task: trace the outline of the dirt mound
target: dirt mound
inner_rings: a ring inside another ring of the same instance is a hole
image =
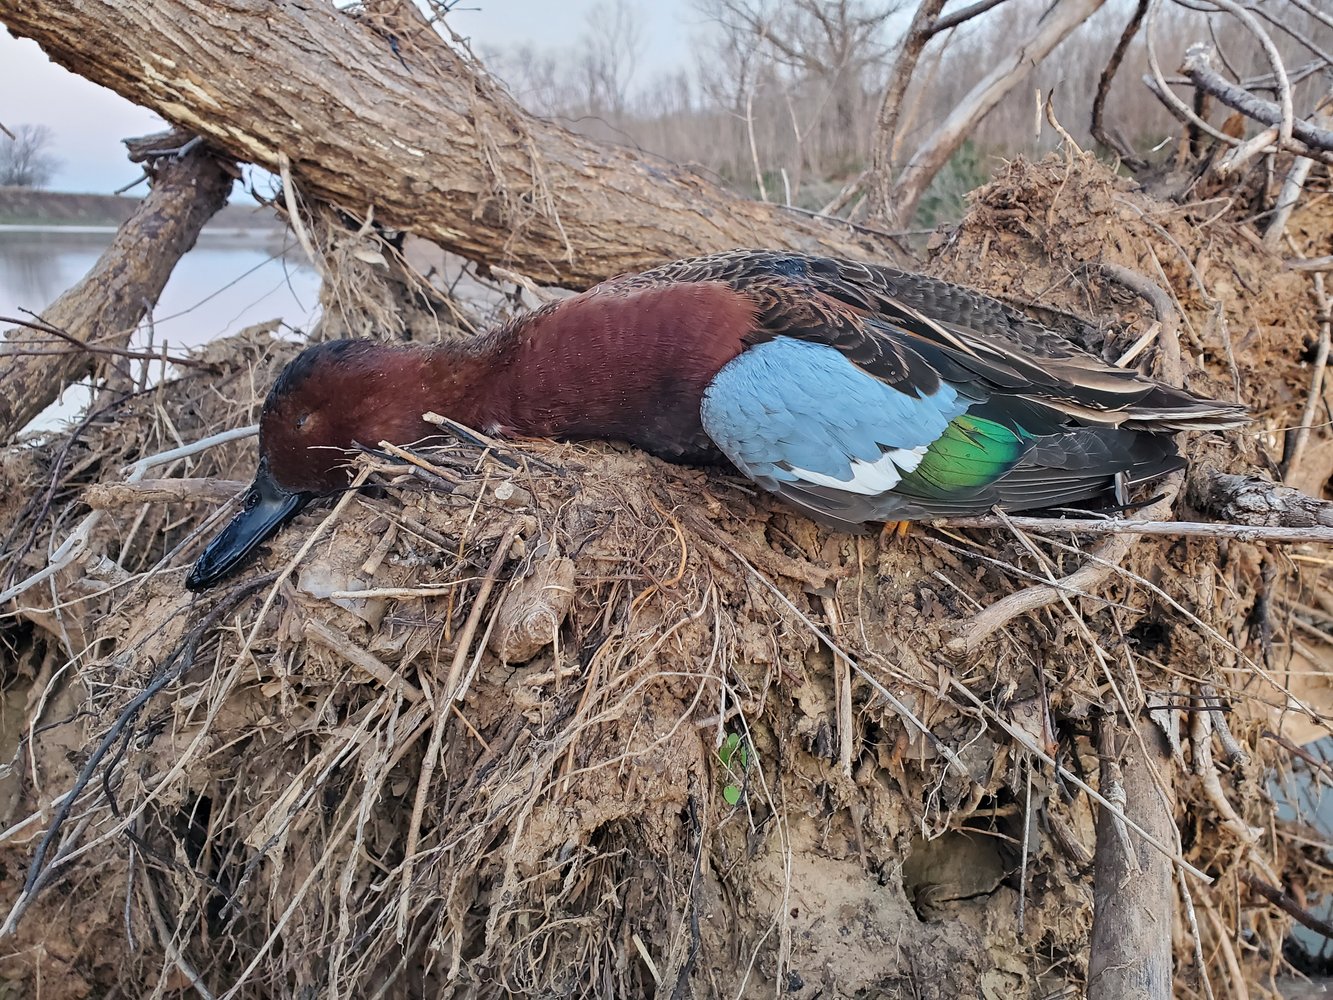
[[[1039,755],[1057,752],[1067,775],[1097,772],[1091,728],[1099,706],[1146,705],[1166,719],[1206,687],[1227,701],[1239,754],[1177,756],[1175,857],[1217,880],[1180,879],[1193,903],[1174,932],[1180,996],[1203,996],[1201,954],[1216,983],[1235,972],[1257,985],[1278,966],[1288,918],[1271,905],[1255,906],[1239,878],[1256,869],[1312,894],[1324,888],[1322,853],[1266,793],[1265,767],[1291,760],[1276,739],[1292,703],[1278,672],[1321,642],[1291,623],[1330,592],[1327,558],[1232,541],[1142,538],[1102,588],[1018,618],[965,657],[946,647],[983,606],[1086,562],[1084,538],[925,528],[903,540],[830,534],[721,471],[674,467],[616,445],[478,445],[464,443],[357,459],[383,490],[302,517],[246,576],[198,598],[182,590],[183,574],[218,503],[207,491],[170,504],[101,496],[84,556],[20,596],[0,635],[6,645],[7,832],[0,847],[7,901],[18,900],[39,849],[44,873],[0,968],[11,982],[67,996],[185,991],[232,996],[650,996],[1073,996],[1085,984],[1092,896],[1093,810],[1079,780],[1056,779]],[[1012,163],[935,248],[932,271],[1027,303],[1109,358],[1159,327],[1138,361],[1172,349],[1152,311],[1091,265],[1118,263],[1170,289],[1181,309],[1180,344],[1192,388],[1245,399],[1259,414],[1258,429],[1188,439],[1194,461],[1247,471],[1277,462],[1283,430],[1300,423],[1314,310],[1306,284],[1208,207],[1153,203],[1090,159]],[[4,456],[0,515],[11,582],[38,572],[89,516],[87,486],[117,480],[119,467],[254,419],[260,396],[294,346],[255,331],[209,348],[212,365],[90,417],[70,434]],[[235,442],[180,457],[153,476],[245,478],[253,443]],[[1328,480],[1326,427],[1304,452],[1312,482]]]

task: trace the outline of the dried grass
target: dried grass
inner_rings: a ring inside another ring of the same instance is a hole
[[[1083,982],[1091,899],[1092,809],[1077,788],[1097,768],[1088,727],[1099,706],[1149,709],[1184,730],[1174,777],[1180,841],[1165,850],[1213,879],[1181,878],[1199,913],[1175,927],[1179,996],[1204,996],[1203,961],[1217,996],[1243,996],[1236,969],[1256,992],[1279,965],[1289,918],[1245,889],[1247,873],[1311,896],[1328,888],[1322,835],[1274,810],[1266,769],[1290,773],[1294,754],[1281,743],[1302,703],[1317,717],[1329,701],[1299,664],[1328,658],[1330,560],[1320,550],[1190,538],[1139,540],[1098,586],[1013,619],[968,658],[950,658],[945,644],[997,597],[1088,566],[1087,539],[925,528],[903,541],[829,534],[720,472],[670,466],[616,445],[512,444],[484,448],[463,442],[356,458],[383,497],[347,496],[282,533],[250,576],[197,598],[180,586],[211,504],[130,504],[108,507],[83,560],[23,595],[5,620],[8,825],[0,849],[11,904],[60,799],[119,717],[125,722],[51,841],[49,885],[16,928],[0,975],[74,997],[111,988],[146,996],[684,995],[916,990],[918,996],[1054,994]],[[1302,335],[1315,327],[1305,283],[1228,224],[1143,198],[1089,160],[1014,163],[978,197],[967,222],[941,239],[933,270],[1061,313],[1122,318],[1109,328],[1070,327],[1109,357],[1141,338],[1156,317],[1086,265],[1111,262],[1145,275],[1175,296],[1189,383],[1227,394],[1235,377],[1261,416],[1259,432],[1191,438],[1191,457],[1226,468],[1264,468],[1305,409]],[[9,450],[0,462],[7,583],[35,572],[83,513],[78,491],[143,456],[252,421],[266,385],[295,347],[256,330],[207,350],[210,367],[133,398],[41,448]],[[235,443],[185,459],[161,476],[243,478],[251,446]],[[1327,426],[1312,426],[1301,462],[1333,474]],[[130,715],[133,698],[176,671],[168,686]],[[1230,733],[1206,759],[1222,702]],[[730,733],[745,752],[717,754]]]

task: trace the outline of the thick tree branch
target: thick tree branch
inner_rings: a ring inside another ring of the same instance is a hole
[[[301,195],[361,212],[374,205],[376,221],[416,233],[468,258],[511,267],[544,282],[581,285],[669,258],[743,245],[817,249],[855,257],[887,252],[872,241],[729,193],[685,168],[636,152],[593,142],[528,115],[457,46],[447,45],[407,0],[378,0],[360,17],[326,3],[178,0],[0,0],[0,19],[14,34],[35,39],[54,61],[199,134],[235,157],[276,170],[284,154]]]
[[[878,112],[872,150],[872,163],[870,175],[870,218],[892,220],[893,179],[892,175],[894,142],[904,99],[921,54],[935,31],[936,19],[947,0],[921,0],[904,37]]]
[[[1279,125],[1283,119],[1279,106],[1264,100],[1228,82],[1211,67],[1211,48],[1201,42],[1188,48],[1181,70],[1195,86],[1250,118],[1268,125]],[[1291,123],[1292,137],[1314,149],[1333,151],[1333,130],[1321,128],[1301,119],[1294,119]]]
[[[1142,170],[1147,164],[1126,144],[1106,131],[1104,119],[1105,105],[1113,79],[1118,71],[1129,45],[1141,27],[1148,9],[1149,0],[1139,0],[1135,12],[1126,26],[1100,77],[1092,109],[1091,134],[1096,140],[1117,153],[1125,164],[1135,171]]]
[[[157,300],[179,258],[193,246],[205,223],[223,206],[233,181],[232,167],[201,147],[180,158],[170,157],[159,160],[152,189],[130,219],[126,221],[88,274],[56,300],[42,315],[42,324],[29,324],[7,331],[0,343],[0,440],[8,440],[57,398],[64,387],[92,372],[100,353],[119,353],[146,312]],[[88,350],[77,349],[78,343],[88,343]]]
[[[1295,489],[1277,484],[1257,476],[1237,475],[1210,470],[1191,477],[1186,498],[1191,505],[1221,520],[1235,524],[1296,529],[1333,528],[1333,502],[1318,500]]]
[[[958,26],[984,13],[1006,1],[1007,0],[978,0],[969,6],[939,17],[930,27],[927,34],[933,36]]]
[[[973,88],[910,160],[894,184],[891,199],[897,221],[910,219],[931,181],[981,120],[1065,38],[1105,4],[1106,0],[1064,0],[1049,11],[1030,38],[999,53],[992,71]]]

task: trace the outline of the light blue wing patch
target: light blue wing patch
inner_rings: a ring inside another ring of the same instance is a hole
[[[943,434],[950,420],[964,413],[973,402],[945,383],[933,394],[914,397],[889,386],[858,367],[836,349],[826,345],[780,337],[746,350],[721,369],[705,391],[700,413],[704,429],[728,458],[746,475],[766,485],[770,482],[807,483],[868,495],[884,494],[921,461],[927,447]]]

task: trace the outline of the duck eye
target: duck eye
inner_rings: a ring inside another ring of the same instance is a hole
[[[299,430],[303,428],[307,423],[310,417],[310,413],[303,413],[295,419],[295,428]]]

